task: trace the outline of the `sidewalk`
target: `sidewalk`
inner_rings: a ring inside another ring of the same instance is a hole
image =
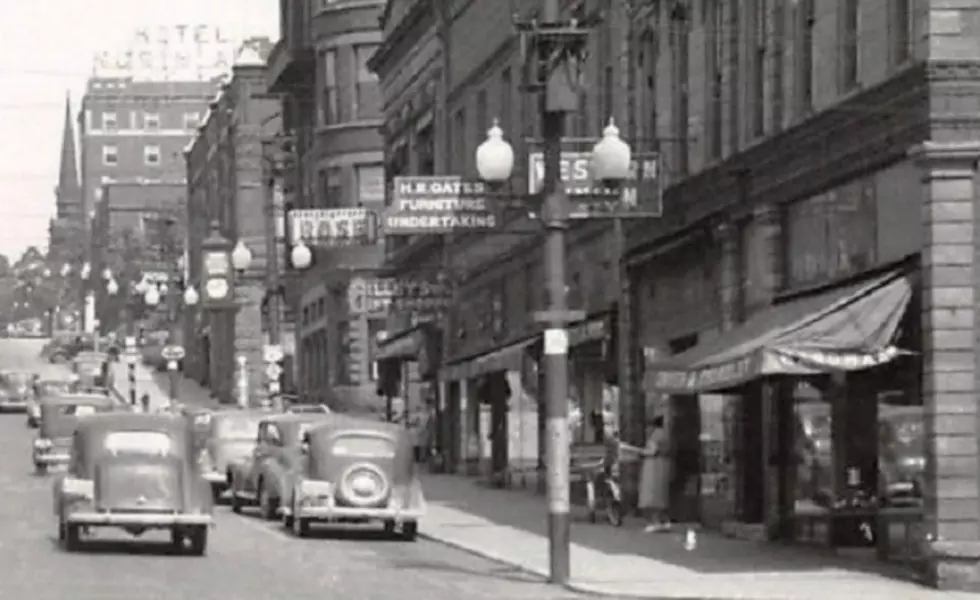
[[[645,534],[639,521],[628,521],[621,529],[605,524],[589,524],[573,506],[571,563],[572,581],[569,587],[578,591],[613,597],[703,599],[803,600],[831,598],[859,598],[863,600],[919,600],[977,598],[975,594],[937,591],[906,581],[886,577],[858,561],[810,549],[736,540],[701,531],[696,550],[686,551],[683,545],[684,529],[664,534]],[[491,489],[461,475],[422,475],[428,507],[419,532],[423,536],[546,578],[548,572],[546,505],[543,499],[524,491]]]
[[[138,362],[135,367],[137,398],[141,397],[145,392],[150,395],[150,412],[169,406],[169,373],[160,373]],[[210,396],[210,392],[192,380],[187,379],[181,376],[178,388],[178,399],[180,403],[209,407],[218,407],[217,401]],[[129,397],[128,365],[124,362],[112,363],[114,381],[116,390],[128,401]]]

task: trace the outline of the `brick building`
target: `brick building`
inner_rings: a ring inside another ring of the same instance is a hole
[[[661,156],[665,214],[659,220],[626,224],[622,262],[601,223],[572,230],[568,271],[570,303],[597,315],[617,309],[619,367],[606,377],[618,387],[620,420],[627,438],[642,443],[650,416],[665,415],[673,449],[672,508],[676,518],[697,519],[726,531],[806,542],[877,545],[882,556],[894,551],[881,523],[920,519],[910,551],[927,548],[928,575],[941,587],[975,589],[980,521],[976,346],[976,173],[980,147],[976,103],[976,1],[957,5],[810,0],[791,3],[758,1],[704,3],[663,2],[619,7],[604,22],[627,36],[597,27],[586,73],[584,112],[571,119],[571,135],[595,136],[606,115],[618,115],[635,153],[657,148]],[[528,150],[518,140],[535,129],[532,111],[516,90],[519,68],[508,13],[489,0],[461,4],[441,22],[428,3],[390,1],[386,10],[384,46],[375,61],[385,98],[387,175],[443,172],[473,176],[473,153],[491,119],[498,116],[522,163]],[[408,274],[411,265],[440,264],[454,269],[460,309],[442,322],[449,459],[458,470],[475,463],[522,473],[528,448],[513,440],[489,449],[480,440],[481,404],[509,394],[512,419],[516,387],[533,394],[534,332],[528,313],[541,305],[537,239],[500,235],[459,240],[416,239],[391,254],[392,265]],[[436,81],[434,166],[418,159],[426,110],[419,108],[426,80]],[[878,517],[869,540],[836,523],[840,503]],[[799,523],[826,523],[829,539],[813,540]],[[615,106],[603,98],[628,98],[636,108]]]
[[[281,0],[281,38],[269,58],[268,80],[270,92],[283,94],[284,130],[292,135],[296,159],[285,186],[285,200],[292,208],[322,209],[360,207],[380,208],[383,204],[383,165],[379,95],[376,77],[366,66],[381,40],[377,22],[383,2],[334,3]],[[383,259],[383,245],[344,248],[315,248],[313,266],[306,272],[294,274],[299,390],[308,399],[348,405],[370,401],[375,397],[372,340],[383,329],[386,310],[355,314],[348,307],[348,282],[355,277],[375,277]]]
[[[202,243],[210,233],[211,223],[217,221],[224,236],[233,242],[242,241],[252,254],[250,267],[236,278],[235,310],[205,310],[200,305],[187,311],[184,327],[190,376],[207,385],[222,402],[234,402],[235,357],[242,354],[247,360],[251,390],[258,397],[266,389],[263,371],[262,349],[265,342],[262,305],[267,293],[267,229],[272,216],[268,190],[270,174],[264,143],[280,132],[281,120],[278,100],[265,92],[265,57],[272,43],[264,39],[247,42],[237,57],[229,80],[223,85],[203,116],[197,135],[185,149],[186,189],[188,223],[188,281],[199,290],[203,266]]]

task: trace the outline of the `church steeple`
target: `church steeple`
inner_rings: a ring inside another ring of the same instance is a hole
[[[78,173],[75,132],[72,116],[70,96],[66,94],[66,102],[64,118],[62,143],[59,170],[59,176],[56,190],[57,202],[59,206],[79,204],[82,199]]]

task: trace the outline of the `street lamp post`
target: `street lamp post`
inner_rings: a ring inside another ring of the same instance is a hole
[[[536,321],[545,322],[543,362],[545,379],[546,449],[550,582],[566,584],[570,576],[570,497],[570,434],[568,424],[568,342],[567,325],[584,317],[581,312],[569,310],[566,294],[566,232],[570,223],[571,205],[561,178],[561,149],[566,113],[576,109],[577,95],[571,80],[574,68],[567,64],[581,51],[589,32],[576,23],[561,23],[559,0],[545,0],[539,21],[522,26],[531,39],[529,56],[543,72],[537,73],[544,143],[541,219],[545,228],[544,261],[547,295],[547,309],[535,315]],[[619,138],[619,130],[610,122],[592,151],[592,178],[616,186],[629,176],[632,157],[629,146]],[[482,179],[490,184],[501,184],[510,178],[514,164],[514,150],[503,138],[503,131],[495,124],[488,132],[488,139],[476,150],[477,168]]]

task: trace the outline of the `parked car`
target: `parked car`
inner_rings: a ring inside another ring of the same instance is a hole
[[[38,435],[33,442],[32,457],[36,474],[43,475],[53,466],[61,466],[68,463],[70,456],[71,439],[79,418],[88,414],[115,410],[115,403],[106,395],[65,394],[67,395],[47,396],[40,401],[40,414]]]
[[[94,527],[117,527],[136,537],[151,529],[169,529],[173,551],[201,556],[206,552],[209,529],[213,522],[211,497],[205,486],[192,450],[192,434],[186,419],[179,415],[118,412],[80,418],[74,434],[68,472],[54,483],[54,510],[58,520],[58,537],[64,548],[70,551],[78,550],[85,534]]]
[[[282,510],[284,522],[298,537],[307,536],[311,523],[382,522],[385,532],[413,541],[417,538],[418,520],[423,516],[425,503],[420,481],[417,475],[411,440],[407,432],[396,425],[363,419],[337,416],[306,431],[301,442],[299,467],[292,471]]]
[[[91,387],[108,388],[113,384],[112,372],[109,355],[105,353],[92,351],[85,351],[76,355],[72,362],[73,373],[78,377],[78,385]]]
[[[301,414],[305,413],[324,414],[329,414],[332,412],[328,406],[324,404],[289,404],[285,409],[287,413]]]
[[[315,425],[333,417],[322,413],[308,413],[302,414],[280,413],[264,416],[259,425],[254,449],[250,455],[230,464],[230,501],[233,512],[240,513],[243,507],[257,505],[263,518],[271,520],[278,516],[281,502],[288,490],[290,476],[300,467],[301,451],[301,441],[306,431]]]
[[[261,409],[245,410],[228,409],[211,413],[205,425],[199,458],[203,475],[211,487],[213,501],[217,504],[224,493],[231,485],[230,465],[237,461],[245,460],[254,453],[259,426],[263,419],[269,416],[269,412]]]
[[[167,366],[167,361],[162,354],[164,348],[167,344],[169,333],[165,331],[155,331],[149,333],[142,339],[141,346],[141,361],[147,366],[153,368],[159,372],[165,371]]]
[[[95,350],[95,339],[92,334],[75,332],[59,332],[41,349],[41,357],[53,364],[63,364],[71,362],[80,352]]]
[[[0,375],[0,412],[26,411],[29,399],[33,394],[32,384],[34,376],[32,372],[18,371],[2,371]]]
[[[40,410],[41,402],[47,397],[64,395],[72,393],[75,386],[75,382],[67,379],[34,379],[33,392],[29,397],[26,409],[27,415],[27,426],[35,429],[38,425],[41,417]]]

